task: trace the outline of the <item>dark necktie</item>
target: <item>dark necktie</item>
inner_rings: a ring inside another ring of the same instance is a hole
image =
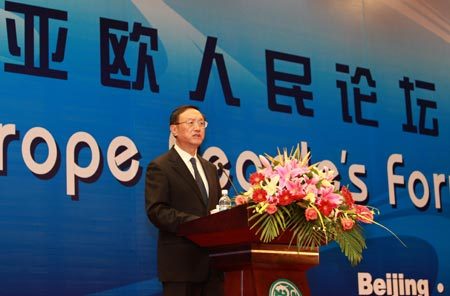
[[[206,189],[202,179],[200,175],[197,167],[196,160],[195,158],[191,158],[190,161],[192,164],[194,171],[195,179],[199,188],[205,204],[206,206],[208,203],[208,197]]]

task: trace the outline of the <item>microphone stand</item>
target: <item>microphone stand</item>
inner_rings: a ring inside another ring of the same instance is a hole
[[[222,163],[219,162],[218,165],[219,169],[224,173],[234,190],[236,195],[238,194],[238,191],[232,181],[229,175],[226,171]]]

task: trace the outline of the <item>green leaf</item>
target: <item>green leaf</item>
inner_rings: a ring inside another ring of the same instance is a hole
[[[362,252],[366,247],[365,240],[362,233],[362,229],[360,225],[356,224],[351,230],[347,231],[343,231],[338,234],[335,239],[339,246],[341,250],[348,259],[352,266],[356,266],[362,259]]]
[[[307,221],[304,215],[304,210],[294,203],[291,207],[291,215],[288,223],[287,224],[287,228],[293,232],[293,236],[291,242],[291,244],[295,238],[297,247],[302,248],[314,248],[322,245],[325,240],[325,235],[322,229],[319,224]]]
[[[257,229],[255,233],[259,236],[260,240],[266,243],[271,241],[279,236],[286,228],[286,217],[289,217],[289,212],[282,208],[284,207],[279,207],[277,212],[271,214],[265,213],[261,214],[256,212],[249,218],[249,222],[255,221],[250,227],[250,229],[256,228]]]
[[[362,261],[362,253],[366,246],[365,240],[362,232],[362,228],[359,224],[355,224],[351,230],[344,231],[339,223],[327,218],[323,220],[323,225],[319,220],[313,221],[307,221],[304,213],[305,209],[295,203],[287,206],[278,207],[277,213],[269,214],[265,212],[260,213],[255,210],[249,220],[252,223],[250,229],[257,228],[256,233],[262,242],[267,243],[278,237],[283,232],[287,230],[292,231],[292,237],[290,243],[291,244],[295,241],[298,248],[306,248],[312,249],[328,243],[335,240],[338,245],[353,267]],[[249,208],[255,208],[255,206],[249,206]]]

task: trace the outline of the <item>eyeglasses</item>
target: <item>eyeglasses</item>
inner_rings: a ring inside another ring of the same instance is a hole
[[[195,125],[196,123],[200,128],[204,129],[207,128],[208,124],[208,122],[203,120],[187,120],[187,121],[175,123],[177,125],[185,123],[189,128],[193,128]]]

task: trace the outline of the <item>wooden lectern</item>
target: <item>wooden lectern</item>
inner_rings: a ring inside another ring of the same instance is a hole
[[[318,249],[299,250],[294,242],[289,246],[291,236],[286,233],[270,243],[262,243],[255,233],[255,229],[250,230],[248,219],[250,213],[244,205],[181,224],[178,234],[187,238],[200,246],[208,249],[214,267],[225,272],[225,296],[250,296],[269,295],[269,290],[274,288],[273,283],[280,279],[285,279],[297,286],[303,296],[310,295],[306,274],[306,270],[319,263],[319,254]]]

